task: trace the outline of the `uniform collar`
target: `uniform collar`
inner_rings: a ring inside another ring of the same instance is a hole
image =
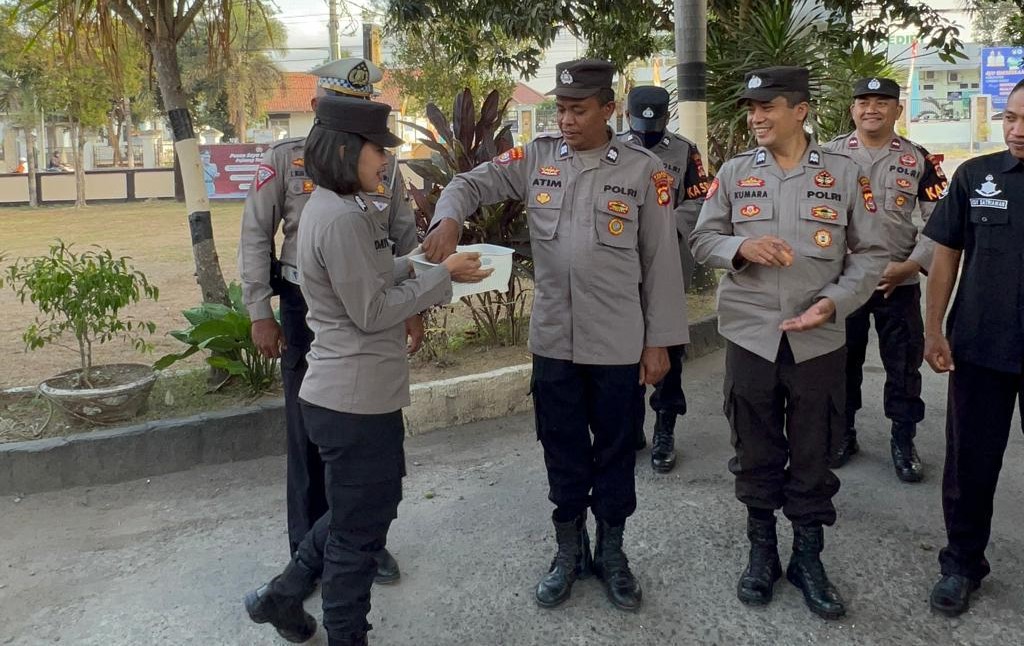
[[[603,162],[608,163],[613,165],[617,165],[621,156],[621,147],[619,139],[615,132],[611,128],[607,128],[609,139],[604,149],[604,152],[601,158]],[[564,139],[560,139],[558,150],[558,160],[564,160],[573,157],[576,152],[566,143]]]
[[[1003,154],[1003,161],[1001,169],[1003,173],[1008,173],[1016,169],[1024,164],[1024,160],[1019,159],[1015,157],[1007,150]]]
[[[823,167],[822,151],[815,142],[810,141],[800,165],[818,168]],[[762,167],[776,165],[773,155],[764,147],[755,148],[754,159],[754,167]]]

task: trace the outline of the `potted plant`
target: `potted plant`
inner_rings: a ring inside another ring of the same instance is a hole
[[[47,379],[39,387],[40,393],[70,417],[94,423],[110,423],[132,418],[144,405],[156,378],[156,372],[147,364],[115,364],[93,365],[93,347],[118,338],[129,343],[143,353],[152,349],[145,336],[155,331],[155,323],[122,315],[123,308],[146,299],[157,300],[159,292],[125,257],[115,258],[109,250],[98,247],[78,253],[70,245],[59,240],[51,246],[47,255],[17,259],[0,277],[0,288],[6,283],[23,303],[28,300],[35,304],[41,314],[21,335],[30,351],[54,343],[68,332],[76,339],[80,362],[79,367]]]

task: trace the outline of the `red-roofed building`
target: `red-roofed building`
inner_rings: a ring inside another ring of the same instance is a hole
[[[543,95],[524,84],[520,82],[514,87],[512,98],[512,106],[534,106],[542,103],[549,98]]]
[[[305,137],[312,127],[314,118],[311,102],[316,95],[317,87],[317,76],[308,73],[284,72],[284,86],[277,90],[268,102],[265,110],[269,126],[274,132],[275,138]],[[391,82],[390,73],[384,70],[384,79],[374,87],[380,94],[373,99],[392,106],[392,120],[400,117],[401,104],[398,87]]]

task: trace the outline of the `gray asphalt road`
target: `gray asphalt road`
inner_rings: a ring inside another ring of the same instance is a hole
[[[926,373],[928,416],[920,431],[920,450],[929,470],[924,484],[898,483],[889,464],[887,426],[881,414],[882,373],[877,357],[868,358],[866,410],[860,417],[862,454],[840,472],[839,523],[826,534],[826,565],[850,605],[846,621],[827,623],[809,614],[795,588],[780,581],[773,605],[758,611],[737,602],[733,586],[745,562],[744,511],[732,494],[727,425],[721,414],[722,352],[689,364],[685,379],[691,410],[680,434],[681,462],[676,472],[664,477],[651,474],[644,451],[637,471],[641,507],[627,528],[627,551],[646,591],[643,611],[632,616],[613,609],[595,579],[580,581],[567,605],[549,612],[535,607],[531,591],[553,554],[544,471],[530,416],[513,417],[430,434],[408,441],[409,478],[390,544],[404,571],[399,586],[374,590],[372,644],[431,646],[729,644],[1019,644],[1024,633],[1024,546],[1021,539],[1021,444],[1016,433],[1008,452],[990,553],[994,572],[976,596],[973,611],[956,621],[930,615],[926,598],[937,573],[936,555],[943,542],[939,493],[945,380]],[[240,597],[282,568],[287,544],[284,528],[283,457],[204,468],[120,485],[76,489],[0,501],[0,644],[34,645],[54,643],[110,646],[151,644],[256,645],[285,643],[269,628],[248,622]],[[319,618],[319,599],[313,598],[306,605]],[[311,644],[327,644],[322,628]],[[788,545],[790,531],[783,525],[782,540]]]

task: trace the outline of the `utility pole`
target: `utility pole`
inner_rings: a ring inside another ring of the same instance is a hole
[[[339,0],[328,0],[329,10],[329,22],[328,27],[329,31],[330,45],[329,59],[333,61],[341,58],[339,30],[340,30],[339,13]]]
[[[706,94],[707,0],[674,0],[677,89],[679,132],[695,142],[704,157],[708,158],[708,136]]]

